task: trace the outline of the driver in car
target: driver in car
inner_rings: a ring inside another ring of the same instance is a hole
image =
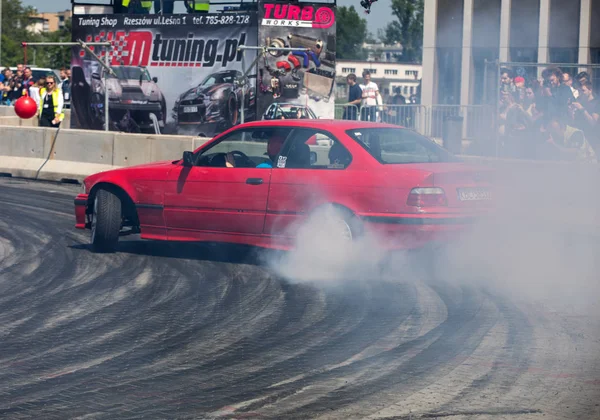
[[[255,167],[259,168],[272,168],[274,164],[275,160],[281,149],[285,140],[285,136],[279,134],[275,134],[269,138],[267,146],[267,153],[270,160],[262,163]],[[226,156],[226,167],[235,167],[235,159],[232,153],[230,151]]]

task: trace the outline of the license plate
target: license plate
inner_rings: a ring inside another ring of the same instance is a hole
[[[186,106],[183,108],[183,112],[186,113],[197,113],[198,111],[198,107],[196,106]]]
[[[484,188],[465,188],[463,189],[458,189],[458,193],[460,201],[471,201],[490,200],[492,199],[491,190]]]

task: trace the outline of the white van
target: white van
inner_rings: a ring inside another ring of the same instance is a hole
[[[26,67],[30,67],[32,71],[33,77],[33,78],[36,82],[41,76],[46,76],[49,74],[53,74],[57,77],[57,81],[59,84],[61,80],[60,77],[60,73],[58,70],[54,70],[50,68],[42,68],[38,67],[24,66]],[[8,67],[14,72],[12,73],[16,72],[16,67]]]

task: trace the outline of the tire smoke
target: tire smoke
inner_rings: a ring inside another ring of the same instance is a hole
[[[353,242],[344,239],[340,222],[348,215],[334,206],[329,206],[307,218],[299,230],[295,243],[295,249],[276,259],[272,259],[267,263],[276,273],[290,282],[341,286],[350,282],[389,281],[441,281],[487,289],[492,293],[501,293],[524,303],[549,305],[573,312],[600,315],[600,309],[597,298],[600,288],[598,253],[600,249],[600,169],[595,165],[518,162],[487,162],[496,168],[494,211],[451,242],[430,252],[385,252],[386,240],[368,231],[361,235],[355,235]]]

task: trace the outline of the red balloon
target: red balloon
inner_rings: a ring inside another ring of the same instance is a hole
[[[31,97],[27,96],[21,96],[15,103],[14,108],[15,112],[20,118],[25,119],[29,119],[35,116],[37,111],[37,105],[35,101]]]

